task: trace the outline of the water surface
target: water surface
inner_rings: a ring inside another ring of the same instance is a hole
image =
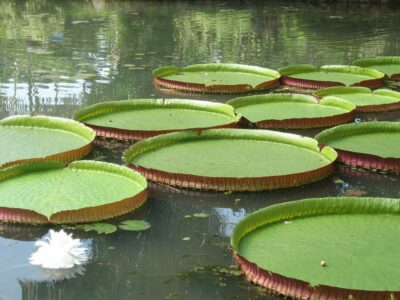
[[[39,0],[23,1],[3,0],[0,7],[0,118],[18,114],[42,114],[71,117],[77,109],[99,102],[132,98],[183,97],[164,93],[153,86],[151,69],[167,65],[183,66],[196,63],[229,62],[262,66],[276,69],[291,64],[349,64],[354,59],[378,55],[400,55],[400,9],[392,5],[349,4],[339,1],[335,4],[313,1],[107,1],[99,0],[83,1]],[[229,239],[233,226],[247,214],[267,205],[309,197],[345,195],[399,197],[399,176],[372,173],[340,166],[333,176],[320,182],[299,188],[259,193],[205,193],[185,191],[152,184],[149,202],[143,209],[112,222],[116,224],[125,219],[145,219],[152,224],[152,229],[139,233],[119,231],[110,235],[100,235],[78,231],[73,234],[85,240],[93,249],[91,263],[67,273],[46,273],[27,262],[36,240],[45,234],[49,228],[0,224],[0,299],[276,299],[275,295],[267,296],[235,272],[229,246]],[[127,146],[114,143],[105,147],[97,146],[91,158],[121,163],[120,155]],[[358,115],[361,120],[400,120],[400,112]],[[225,101],[230,97],[194,95],[198,99]],[[312,136],[319,131],[292,131]],[[204,218],[192,217],[196,213],[207,214]]]

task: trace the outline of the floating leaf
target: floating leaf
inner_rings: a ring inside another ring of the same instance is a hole
[[[151,224],[145,221],[141,220],[127,220],[123,222],[118,226],[118,227],[123,230],[132,231],[141,231],[149,229],[151,226]]]
[[[304,64],[306,65],[298,65],[281,68],[279,71],[282,75],[283,83],[289,85],[306,88],[320,89],[321,88],[335,86],[352,86],[350,85],[365,86],[375,88],[383,86],[385,74],[375,70],[362,68],[354,66],[338,65],[327,65],[318,68],[312,65]]]
[[[356,105],[356,111],[364,112],[368,112],[383,111],[400,109],[400,92],[398,92],[386,89],[378,89],[373,91],[368,88],[362,87],[332,87],[330,88],[320,89],[314,93],[314,95],[323,99],[337,99],[337,98],[349,101]]]
[[[74,160],[81,158],[90,152],[92,148],[91,144],[95,137],[95,132],[91,129],[73,120],[54,117],[38,116],[33,117],[29,116],[12,116],[4,119],[0,121],[0,139],[3,145],[7,145],[7,147],[0,147],[0,169],[17,163],[41,160],[53,160],[68,163]]]
[[[400,56],[381,56],[381,57],[361,59],[354,61],[354,65],[366,68],[377,70],[384,73],[389,77],[392,79],[400,80]]]
[[[369,169],[376,169],[391,172],[400,172],[400,122],[362,122],[337,126],[323,131],[315,137],[321,144],[328,145],[338,151],[339,154],[338,161],[354,166],[355,165]]]
[[[325,98],[319,101],[315,97],[306,95],[283,93],[272,93],[270,94],[239,97],[229,101],[226,103],[235,107],[235,112],[242,115],[245,119],[250,121],[248,125],[260,128],[314,128],[332,126],[352,121],[354,118],[354,111],[356,107],[354,104],[345,100],[334,98]]]
[[[163,87],[174,89],[184,90],[194,92],[227,93],[249,92],[256,90],[262,90],[278,86],[279,82],[280,74],[276,71],[269,69],[259,67],[235,64],[227,64],[220,63],[216,64],[201,64],[188,66],[181,69],[176,67],[169,66],[160,68],[153,71],[155,78],[155,83]]]
[[[113,137],[119,139],[124,139],[139,140],[171,131],[177,131],[189,129],[203,129],[217,127],[234,127],[240,121],[240,116],[235,114],[232,107],[225,104],[206,101],[175,99],[133,99],[135,100],[116,101],[99,103],[82,109],[75,113],[74,119],[84,123],[96,130],[97,136]]]
[[[153,181],[185,188],[192,187],[202,189],[224,191],[228,194],[233,191],[256,190],[266,190],[300,185],[321,179],[329,175],[333,170],[333,163],[337,156],[336,152],[330,147],[319,148],[316,140],[306,137],[286,133],[271,131],[236,129],[212,129],[200,131],[184,131],[165,134],[144,140],[131,146],[124,154],[124,160],[128,165]]]
[[[393,266],[397,265],[400,240],[399,232],[400,228],[399,215],[400,199],[345,197],[327,197],[325,198],[308,199],[272,205],[246,216],[235,226],[231,239],[234,255],[247,277],[264,286],[294,298],[301,298],[305,294],[328,299],[347,299],[349,294],[356,292],[363,299],[387,299],[390,292],[400,291],[400,269]],[[295,218],[294,225],[285,225],[284,221],[289,218]],[[374,247],[370,247],[373,240]],[[302,254],[300,260],[298,254]]]
[[[0,220],[24,223],[84,223],[101,220],[121,215],[140,207],[146,199],[146,193],[147,183],[142,176],[128,168],[113,164],[94,161],[76,161],[65,167],[62,163],[46,161],[21,164],[0,170]]]
[[[86,232],[90,231],[94,231],[98,233],[99,234],[109,234],[114,233],[117,229],[117,227],[115,225],[106,223],[95,223],[93,224],[88,224],[82,225],[82,227]]]

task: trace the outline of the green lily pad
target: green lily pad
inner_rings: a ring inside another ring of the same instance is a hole
[[[337,150],[339,154],[338,161],[348,164],[369,169],[374,169],[392,172],[396,172],[400,171],[400,122],[363,122],[350,124],[341,125],[325,130],[315,137],[321,144],[328,145]]]
[[[368,112],[378,111],[400,109],[400,92],[393,91],[388,89],[380,89],[372,91],[370,89],[362,87],[333,87],[319,90],[314,93],[314,95],[322,98],[323,99],[331,99],[338,98],[349,101],[353,103],[357,106],[357,111],[370,111]]]
[[[385,74],[393,79],[396,79],[393,77],[399,77],[397,78],[399,81],[400,77],[400,56],[383,56],[381,57],[369,58],[356,60],[354,61],[354,65],[366,68],[371,69],[377,70]]]
[[[299,65],[295,66],[291,66],[279,69],[279,71],[283,77],[283,83],[285,84],[299,86],[304,85],[304,87],[313,88],[322,88],[328,86],[338,86],[343,85],[348,86],[355,85],[368,86],[372,83],[372,87],[382,86],[384,83],[383,79],[385,75],[378,71],[354,66],[336,65],[327,65],[318,68],[312,65]],[[381,80],[375,84],[374,80]]]
[[[203,101],[176,99],[137,99],[133,100],[117,101],[99,103],[80,110],[74,116],[75,120],[82,122],[95,129],[98,135],[103,136],[113,136],[122,138],[126,136],[130,136],[134,139],[140,139],[168,132],[190,129],[200,129],[227,126],[234,126],[239,121],[240,116],[235,115],[232,107],[226,104]]]
[[[8,146],[0,148],[0,169],[17,163],[24,162],[42,160],[55,160],[67,163],[81,158],[90,152],[92,148],[92,142],[95,138],[95,134],[93,130],[75,121],[53,117],[37,116],[33,117],[29,116],[15,116],[4,119],[0,121],[0,138],[3,144]]]
[[[225,64],[219,63],[217,64],[203,64],[193,65],[182,68],[173,67],[169,66],[160,68],[153,71],[155,78],[155,82],[161,86],[173,89],[202,92],[242,92],[269,88],[279,85],[280,74],[273,70],[252,66],[233,64]]]
[[[115,232],[116,230],[117,232],[117,228],[115,225],[106,223],[95,223],[93,224],[88,224],[82,225],[82,230],[83,228],[86,232],[90,231],[94,231],[98,233],[99,234],[110,234]]]
[[[132,231],[143,231],[149,229],[151,226],[151,224],[145,221],[141,220],[127,220],[123,222],[118,226],[118,227],[123,230]]]
[[[400,200],[396,199],[346,197],[348,198],[330,198],[308,199],[270,206],[247,216],[235,226],[231,241],[235,256],[250,279],[271,289],[286,295],[290,290],[290,296],[296,298],[324,298],[347,299],[351,294],[357,299],[382,299],[392,291],[396,292],[400,290],[400,262],[397,257],[400,247],[400,218],[399,214]],[[286,219],[293,221],[290,225],[285,224]]]
[[[38,162],[13,166],[0,171],[0,220],[8,222],[37,223],[77,223],[92,222],[117,216],[129,212],[142,205],[146,198],[147,185],[145,179],[140,175],[127,168],[108,163],[92,161],[75,161],[65,168],[62,163],[52,162]]]
[[[264,130],[222,129],[213,129],[200,132],[190,131],[166,134],[139,142],[125,152],[124,159],[129,166],[143,174],[151,180],[177,186],[228,191],[233,190],[242,190],[265,189],[299,185],[307,182],[308,172],[329,168],[336,158],[336,153],[329,148],[325,148],[320,151],[316,141],[310,138],[289,134]],[[294,179],[297,176],[301,178]]]
[[[307,95],[295,94],[274,93],[270,94],[242,97],[236,98],[227,102],[227,104],[232,105],[237,113],[241,114],[245,118],[259,127],[283,128],[287,127],[294,128],[303,128],[322,127],[330,125],[335,125],[350,121],[355,117],[351,114],[355,109],[355,105],[344,100],[338,99],[330,99],[319,101],[315,98]]]
[[[316,138],[320,143],[328,145],[336,149],[344,150],[353,152],[373,155],[385,158],[400,158],[400,122],[364,122],[360,123],[357,123],[341,125],[336,127],[325,130],[316,136]]]

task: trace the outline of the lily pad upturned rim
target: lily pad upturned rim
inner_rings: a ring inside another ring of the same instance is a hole
[[[373,122],[366,122],[346,124],[327,129],[315,136],[315,138],[321,145],[325,145],[329,144],[329,141],[338,137],[366,133],[383,131],[388,132],[400,132],[400,122],[380,121],[375,121]],[[397,173],[400,172],[400,157],[382,157],[375,155],[349,151],[333,148],[338,152],[338,157],[337,161],[349,165],[356,167],[359,167],[372,170],[377,170]]]
[[[154,81],[156,85],[170,89],[175,90],[195,92],[206,93],[243,93],[274,88],[280,85],[280,81],[281,75],[276,71],[271,69],[254,66],[228,63],[212,63],[210,64],[199,64],[191,65],[181,68],[173,66],[166,66],[158,68],[153,71]],[[202,71],[204,70],[214,72],[218,71],[241,72],[274,77],[275,79],[266,81],[254,87],[249,84],[243,83],[245,84],[225,85],[224,84],[218,85],[208,85],[196,83],[195,82],[191,83],[165,79],[164,76],[171,75],[181,71],[190,72],[195,72]]]
[[[183,188],[202,190],[231,191],[254,191],[275,189],[299,186],[305,184],[314,182],[322,179],[330,175],[334,169],[334,162],[337,157],[337,153],[331,147],[327,146],[319,148],[315,139],[287,133],[265,130],[231,129],[210,129],[201,131],[185,131],[166,134],[143,140],[133,145],[126,150],[123,156],[124,163],[131,168],[140,173],[149,180],[155,182]],[[169,172],[140,166],[129,162],[144,152],[153,151],[158,148],[182,142],[190,141],[199,139],[243,139],[259,141],[274,141],[278,143],[289,144],[316,152],[325,157],[331,163],[320,168],[304,172],[285,175],[258,177],[213,177]]]
[[[268,270],[264,270],[255,263],[248,260],[240,255],[239,250],[239,245],[243,237],[263,226],[284,221],[290,219],[321,215],[344,214],[399,214],[400,200],[387,198],[347,197],[329,197],[325,198],[313,198],[273,205],[259,210],[243,218],[234,228],[231,238],[231,245],[234,257],[241,267],[247,278],[255,283],[259,284],[274,292],[297,299],[326,299],[330,298],[341,299],[347,299],[351,296],[357,299],[390,299],[391,294],[400,298],[400,291],[374,291],[350,289],[324,285],[311,286],[308,282],[299,279],[286,277],[285,274],[278,274]]]
[[[304,103],[336,107],[337,107],[347,111],[344,113],[321,117],[296,118],[280,119],[282,120],[270,119],[262,120],[254,123],[242,116],[242,118],[248,125],[252,125],[259,128],[316,128],[332,126],[349,122],[353,120],[355,116],[354,112],[356,107],[354,104],[348,101],[340,99],[327,99],[319,101],[315,97],[301,94],[279,93],[275,93],[273,94],[269,94],[249,96],[234,98],[226,103],[230,105],[236,109],[244,106],[272,102],[289,102],[295,105],[298,103]]]
[[[306,64],[300,65],[290,66],[278,69],[282,76],[282,83],[288,85],[302,88],[315,89],[320,89],[328,87],[337,86],[345,86],[345,84],[338,82],[332,81],[314,80],[295,78],[290,75],[299,74],[297,73],[315,72],[320,70],[323,71],[342,73],[349,73],[369,76],[373,78],[368,80],[361,81],[352,85],[353,86],[362,86],[372,88],[376,88],[384,86],[384,80],[385,74],[376,70],[369,69],[363,68],[357,66],[341,65],[326,65],[319,67],[315,67],[314,65]]]
[[[132,130],[124,129],[108,126],[102,126],[87,124],[84,122],[93,117],[110,113],[144,108],[145,109],[155,109],[164,107],[168,108],[187,109],[223,114],[231,118],[232,122],[223,125],[201,128],[186,128],[185,130],[194,130],[210,128],[232,128],[237,126],[241,116],[234,113],[234,111],[232,107],[226,104],[215,102],[197,100],[177,99],[129,99],[131,100],[113,101],[104,102],[95,104],[79,110],[74,115],[74,119],[85,124],[95,130],[97,135],[102,137],[113,138],[120,140],[131,140],[136,141],[162,134],[183,130],[184,129],[158,130]]]
[[[379,56],[381,57],[368,58],[360,59],[353,61],[353,64],[360,67],[368,67],[373,65],[377,65],[394,64],[392,63],[398,64],[400,69],[400,56]],[[388,74],[386,74],[390,79],[395,80],[400,80],[400,72],[398,73],[393,74],[389,77]]]
[[[336,97],[341,98],[340,95],[343,94],[349,94],[358,93],[375,95],[392,97],[399,100],[392,103],[381,104],[361,105],[356,105],[356,111],[363,112],[373,112],[395,110],[400,109],[400,92],[395,91],[388,89],[382,89],[372,90],[368,88],[364,87],[330,87],[328,88],[320,89],[314,92],[315,96],[323,99],[327,97]]]
[[[93,206],[74,210],[68,210],[56,212],[49,217],[35,211],[26,209],[5,207],[0,207],[0,219],[2,222],[17,223],[42,224],[57,224],[78,223],[93,222],[120,216],[136,209],[143,205],[147,197],[147,182],[145,178],[138,173],[133,171],[128,168],[111,163],[81,160],[73,162],[67,166],[60,162],[52,161],[40,161],[21,164],[16,165],[0,170],[0,182],[5,180],[36,171],[51,170],[66,168],[77,170],[87,170],[95,172],[104,172],[117,175],[128,179],[134,181],[143,188],[140,192],[130,198],[122,199],[113,203],[109,203],[97,206]]]
[[[48,160],[59,161],[64,163],[68,163],[82,158],[88,154],[92,150],[95,137],[95,132],[90,128],[76,121],[64,118],[44,116],[38,116],[20,115],[6,118],[0,121],[0,127],[30,127],[43,128],[55,130],[60,130],[76,134],[87,140],[87,144],[81,147],[63,152],[57,153],[44,157],[31,157],[33,158],[9,162],[0,166],[0,170],[7,167],[17,164],[38,161],[44,161]]]

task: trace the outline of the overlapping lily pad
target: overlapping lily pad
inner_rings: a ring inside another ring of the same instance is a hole
[[[285,67],[279,70],[282,76],[282,82],[287,85],[311,89],[318,89],[335,86],[362,86],[372,88],[377,88],[383,86],[385,74],[378,71],[377,70],[367,69],[355,66],[335,65],[330,65],[322,66],[318,68],[312,65],[301,65]]]
[[[153,71],[154,78],[154,82],[158,85],[165,88],[182,91],[213,93],[236,93],[249,92],[257,90],[263,90],[279,86],[280,82],[280,74],[276,71],[269,69],[253,66],[234,64],[225,64],[220,63],[216,64],[201,64],[193,65],[182,68],[173,67],[173,66],[162,67]]]
[[[400,93],[398,92],[387,89],[381,89],[373,91],[367,88],[361,87],[333,87],[319,90],[314,93],[315,96],[319,97],[324,99],[333,97],[343,99],[351,102],[356,105],[356,111],[365,112],[372,112],[393,110],[400,109]]]
[[[98,221],[121,215],[140,207],[146,199],[147,187],[146,180],[139,174],[127,168],[108,163],[89,161],[76,161],[66,167],[60,162],[36,162],[11,166],[0,171],[0,220],[5,222],[41,224],[46,223],[77,223]]]
[[[369,58],[365,59],[361,59],[354,61],[354,65],[362,67],[377,70],[387,75],[389,79],[396,80],[400,80],[400,56],[383,56],[381,57]]]
[[[0,138],[4,146],[0,147],[0,169],[4,168],[8,166],[23,162],[43,160],[54,160],[68,163],[74,160],[82,158],[90,152],[92,148],[92,142],[95,137],[95,132],[91,129],[75,121],[61,118],[42,116],[15,116],[4,119],[0,121]]]
[[[138,140],[170,132],[191,129],[219,128],[228,127],[236,127],[240,117],[235,114],[231,106],[224,104],[205,101],[174,99],[137,99],[131,100],[107,102],[96,104],[80,110],[75,114],[74,119],[84,123],[95,130],[98,136],[109,137],[124,140]]]
[[[363,122],[350,124],[340,125],[326,130],[317,135],[316,138],[321,144],[330,146],[338,151],[338,161],[350,165],[375,170],[390,172],[400,172],[400,122]]]
[[[400,250],[400,237],[398,233],[400,229],[400,200],[380,198],[324,198],[308,199],[270,206],[247,216],[235,226],[231,241],[234,255],[247,277],[252,281],[265,287],[269,290],[298,299],[397,299],[400,295],[400,263],[397,255]]]
[[[275,93],[271,94],[235,98],[227,103],[234,107],[236,112],[242,115],[243,119],[247,120],[248,125],[252,125],[261,128],[314,128],[332,126],[352,121],[354,118],[355,105],[347,101],[339,99],[324,99],[319,102],[315,97],[299,94],[282,94]]]
[[[329,175],[333,170],[333,163],[337,155],[330,147],[325,147],[320,151],[317,142],[313,139],[292,134],[263,130],[225,129],[212,129],[199,132],[195,131],[189,131],[166,134],[141,141],[128,149],[124,155],[124,160],[127,165],[143,174],[148,180],[179,187],[206,190],[233,191],[245,191],[264,190],[297,186],[319,180]]]

